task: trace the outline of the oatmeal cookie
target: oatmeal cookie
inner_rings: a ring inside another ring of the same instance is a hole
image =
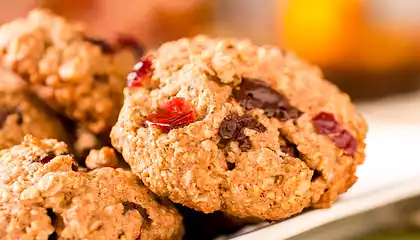
[[[158,198],[139,182],[135,175],[122,169],[102,168],[88,172],[78,171],[76,163],[68,153],[66,145],[62,142],[51,139],[40,140],[28,135],[22,143],[11,148],[0,151],[0,192],[0,239],[128,239],[181,239],[183,231],[182,218],[170,203]]]
[[[206,213],[220,210],[237,217],[255,217],[272,220],[278,220],[300,212],[307,207],[328,207],[356,181],[355,170],[364,161],[365,137],[367,129],[366,122],[357,112],[349,97],[332,84],[324,79],[320,70],[290,53],[273,46],[257,46],[246,40],[226,39],[216,39],[201,36],[191,39],[183,39],[165,44],[135,65],[132,73],[128,75],[128,86],[125,92],[125,101],[118,120],[111,133],[112,143],[147,187],[158,195],[168,197],[173,201]]]
[[[128,41],[124,38],[119,42],[112,45],[104,41],[91,37],[80,25],[68,22],[64,19],[46,10],[32,10],[26,18],[16,20],[0,27],[0,65],[17,73],[28,83],[31,89],[53,109],[84,126],[94,133],[107,133],[115,122],[122,103],[122,92],[126,82],[125,77],[134,63],[138,50],[133,41]]]
[[[0,69],[0,150],[6,148],[10,147],[21,142],[26,134],[31,134],[40,138],[54,138],[66,141],[68,140],[67,134],[58,116],[38,99],[37,97],[25,90],[24,85],[15,84],[19,82],[19,78],[8,72]]]

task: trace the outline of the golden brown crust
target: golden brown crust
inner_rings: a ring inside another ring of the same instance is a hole
[[[31,134],[34,136],[41,138],[53,138],[65,141],[68,141],[68,135],[58,116],[35,96],[26,90],[24,86],[22,86],[20,78],[7,71],[0,69],[0,150],[6,148],[10,147],[21,142],[26,134]]]

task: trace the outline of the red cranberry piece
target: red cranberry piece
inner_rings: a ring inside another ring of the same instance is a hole
[[[334,117],[331,113],[322,112],[315,116],[312,120],[314,125],[317,130],[320,134],[325,134],[338,133],[341,131],[341,127],[337,122]]]
[[[357,144],[355,139],[351,135],[348,131],[344,130],[342,132],[337,135],[331,136],[332,140],[335,142],[336,146],[344,150],[345,153],[349,155],[354,155],[354,154],[356,151]]]
[[[127,81],[128,88],[129,87],[139,87],[143,86],[143,82],[151,77],[151,76],[153,72],[153,67],[151,59],[148,57],[143,57],[134,67],[132,72],[128,74]]]
[[[327,135],[335,144],[338,147],[344,150],[345,153],[349,155],[354,155],[357,147],[357,143],[354,137],[337,122],[333,114],[324,112],[322,112],[313,118],[312,117],[313,124],[315,128],[319,134]]]
[[[162,106],[154,113],[150,115],[147,119],[145,123],[149,126],[153,126],[157,127],[163,131],[168,133],[172,129],[181,127],[186,125],[195,121],[195,111],[191,109],[191,108],[183,98],[173,98]]]
[[[48,155],[44,157],[39,161],[43,164],[46,164],[50,162],[55,156],[51,155]]]
[[[164,111],[171,112],[180,113],[189,111],[190,107],[185,101],[183,98],[175,97],[162,106],[161,107]]]

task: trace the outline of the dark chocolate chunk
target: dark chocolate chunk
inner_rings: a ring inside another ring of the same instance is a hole
[[[241,116],[233,115],[234,116],[229,116],[224,119],[221,124],[219,130],[219,135],[227,144],[226,140],[235,141],[239,141],[239,146],[242,151],[248,151],[251,147],[251,142],[248,136],[244,135],[244,129],[247,128],[255,130],[259,132],[263,132],[267,129],[261,124],[253,117],[250,115],[245,115]]]
[[[244,78],[239,86],[238,86],[233,89],[233,93],[234,97],[242,106],[248,110],[252,109],[257,108],[263,109],[266,115],[270,117],[276,117],[283,121],[291,119],[295,119],[299,117],[301,113],[298,109],[290,105],[286,97],[281,94],[272,88],[265,82],[260,80]]]

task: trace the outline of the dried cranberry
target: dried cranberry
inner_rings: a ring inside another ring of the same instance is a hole
[[[224,119],[221,124],[218,131],[219,135],[224,143],[226,143],[229,141],[238,141],[240,149],[243,151],[248,151],[251,147],[251,142],[248,136],[244,135],[244,129],[246,128],[255,130],[259,132],[263,132],[266,131],[265,126],[259,123],[255,118],[250,115],[245,115],[241,116],[233,115],[234,116],[229,116]]]
[[[134,67],[132,72],[128,74],[127,79],[127,83],[128,87],[139,87],[143,86],[143,82],[148,79],[150,78],[153,73],[153,66],[150,57],[143,57]]]
[[[345,154],[352,155],[356,152],[357,144],[355,138],[337,122],[333,114],[325,112],[320,112],[319,114],[312,118],[313,125],[319,134],[327,135],[335,144],[338,147],[344,150]]]
[[[162,106],[154,113],[150,115],[147,119],[145,123],[149,126],[154,126],[160,128],[163,132],[168,132],[172,129],[181,127],[195,121],[195,112],[186,101],[182,98],[173,98],[166,103]]]
[[[105,41],[101,39],[92,38],[88,37],[85,37],[84,40],[98,46],[104,54],[111,54],[115,53],[115,49],[108,43]]]
[[[331,113],[322,112],[315,116],[312,120],[314,125],[320,134],[325,134],[338,133],[342,130],[340,125],[337,122],[334,117]]]
[[[335,143],[337,147],[343,149],[346,154],[353,155],[356,151],[357,145],[356,141],[353,137],[348,131],[344,130],[337,135],[332,135],[331,138]]]
[[[55,156],[51,155],[48,155],[44,157],[39,161],[43,164],[46,164],[50,162]]]
[[[131,49],[136,56],[136,57],[140,58],[143,56],[144,52],[144,48],[139,44],[137,40],[130,36],[126,35],[119,35],[117,39],[117,43],[120,47],[125,48]]]
[[[286,97],[281,94],[272,88],[265,82],[260,80],[244,78],[239,86],[233,89],[233,94],[235,98],[244,108],[249,109],[259,108],[264,110],[265,114],[270,117],[276,117],[283,121],[291,119],[295,119],[299,117],[301,113],[298,109],[290,105]]]
[[[51,224],[54,225],[57,223],[57,218],[58,218],[56,214],[53,210],[54,209],[49,208],[45,209],[47,210],[47,215],[49,216],[51,220]]]

